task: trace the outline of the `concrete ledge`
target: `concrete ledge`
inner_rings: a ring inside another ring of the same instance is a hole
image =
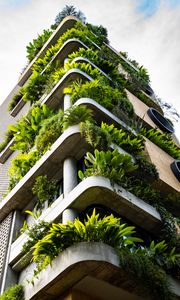
[[[149,300],[153,298],[151,295],[143,290],[143,282],[138,284],[133,278],[129,276],[129,273],[122,270],[119,265],[119,259],[115,250],[109,245],[99,242],[89,243],[83,242],[71,246],[62,252],[57,258],[52,261],[52,265],[47,266],[47,268],[40,272],[39,277],[34,280],[34,285],[25,283],[26,279],[32,280],[34,264],[33,264],[21,273],[19,283],[25,284],[25,300],[42,300],[57,299],[68,290],[77,289],[81,290],[87,289],[87,284],[85,287],[83,283],[92,282],[91,277],[93,275],[93,286],[98,279],[97,287],[103,285],[106,290],[106,283],[109,289],[114,293],[113,298],[108,298],[104,295],[99,299],[119,299],[136,300],[145,299]],[[174,280],[170,279],[170,283],[174,293],[179,291],[179,286],[174,289]],[[100,295],[98,288],[92,293],[97,296]],[[124,296],[122,299],[122,292],[123,291]],[[125,291],[129,294],[124,294]],[[178,293],[175,295],[179,296]]]
[[[139,292],[138,289],[131,279],[129,279],[127,274],[119,268],[119,259],[114,249],[108,245],[101,243],[79,243],[68,248],[60,254],[57,258],[52,261],[52,266],[49,266],[39,274],[39,278],[34,280],[34,285],[30,284],[25,284],[25,300],[36,299],[36,300],[40,299],[44,300],[55,299],[78,284],[84,277],[93,274],[93,278],[99,279],[109,283],[114,286],[128,290],[136,296]],[[20,275],[20,283],[23,283],[23,275],[28,274],[30,280],[32,277],[31,270],[26,269],[26,273]],[[116,281],[112,279],[116,277]]]
[[[80,212],[90,205],[101,204],[109,207],[117,213],[125,217],[135,224],[151,232],[155,235],[158,235],[161,228],[161,219],[159,214],[156,209],[151,206],[142,200],[138,198],[120,186],[116,184],[112,185],[109,179],[103,177],[97,176],[93,176],[87,178],[78,184],[63,200],[61,196],[53,203],[53,205],[46,210],[44,212],[40,217],[39,220],[44,220],[48,222],[53,221],[58,222],[61,216],[62,212],[66,209],[70,207],[75,209]],[[9,263],[12,265],[18,261],[23,255],[22,248],[23,244],[27,241],[27,236],[24,232],[13,244],[12,243]],[[24,265],[20,262],[12,267],[15,271],[19,271],[23,269]],[[28,261],[27,259],[26,264],[28,264],[30,260],[30,256]]]
[[[110,81],[112,81],[112,79],[103,71],[92,62],[88,59],[84,57],[77,57],[71,62],[79,62],[86,63],[90,64],[93,68],[95,68],[100,72],[101,72],[103,76],[104,76]]]
[[[76,105],[85,105],[89,108],[93,110],[94,117],[100,122],[102,122],[102,121],[109,124],[113,124],[118,127],[121,126],[126,129],[130,132],[134,134],[135,136],[137,135],[135,131],[130,127],[127,125],[117,117],[108,110],[94,100],[90,98],[80,98],[73,104]]]
[[[60,218],[63,211],[68,208],[73,208],[80,212],[90,205],[102,204],[110,208],[121,215],[125,217],[135,224],[141,226],[142,228],[151,232],[155,235],[158,235],[161,228],[161,219],[159,214],[156,209],[151,206],[124,189],[120,186],[116,184],[112,185],[109,179],[103,177],[97,176],[98,177],[93,176],[84,180],[77,185],[63,200],[61,196],[53,203],[53,206],[48,208],[40,217],[39,220],[44,220],[48,222],[53,221],[57,222]],[[27,241],[27,235],[23,234],[12,244],[9,263],[12,265],[17,262],[19,258],[23,256],[22,248],[23,244]],[[21,263],[14,266],[14,270],[18,271],[24,267]],[[27,260],[27,265],[29,262]]]
[[[14,117],[16,116],[21,109],[26,103],[22,98],[21,98],[14,108],[11,110],[10,115]]]
[[[27,204],[33,197],[31,190],[32,185],[36,177],[40,175],[46,174],[47,170],[52,177],[58,172],[61,172],[63,160],[67,157],[72,155],[79,160],[86,152],[89,149],[87,144],[84,139],[81,138],[79,126],[75,125],[67,129],[56,141],[52,146],[41,158],[29,171],[11,191],[2,201],[0,204],[0,221],[4,219],[13,209],[23,209]]]
[[[31,61],[26,69],[21,76],[18,82],[19,87],[20,86],[23,86],[32,73],[32,67],[35,62],[37,59],[42,57],[50,46],[55,44],[60,36],[66,31],[74,26],[74,24],[78,21],[79,21],[76,17],[70,16],[66,17],[65,17],[51,36],[38,53],[35,58]]]
[[[66,57],[67,59],[67,56],[75,51],[76,51],[80,48],[83,48],[88,49],[88,46],[87,46],[82,42],[78,39],[68,39],[62,46],[52,59],[47,65],[43,71],[42,70],[42,74],[43,74],[48,66],[52,64],[57,60],[61,62],[62,64],[64,61]]]
[[[43,101],[42,104],[45,104],[54,109],[58,109],[63,106],[63,98],[64,96],[63,91],[65,87],[66,87],[75,80],[78,79],[87,80],[91,81],[94,79],[88,75],[80,70],[74,68],[70,70],[66,72],[66,73],[60,80],[47,96]]]
[[[14,138],[12,138],[3,151],[0,152],[0,163],[3,164],[9,157],[13,152],[14,150],[9,149],[11,148],[12,145],[13,147],[14,142]]]

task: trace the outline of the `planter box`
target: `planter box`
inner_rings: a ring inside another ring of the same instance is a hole
[[[11,148],[11,145],[12,147],[14,143],[14,139],[11,139],[9,143],[7,145],[4,150],[0,152],[0,163],[1,163],[3,164],[9,157],[13,152],[14,150],[9,149]]]
[[[86,280],[93,277],[93,281],[98,280],[98,284],[100,282],[106,284],[114,289],[115,287],[115,295],[113,299],[121,299],[122,295],[122,289],[128,291],[129,289],[128,295],[132,295],[126,299],[134,299],[138,300],[143,299],[137,295],[137,288],[133,281],[119,268],[119,258],[114,249],[108,245],[101,243],[85,243],[87,242],[74,245],[68,248],[60,254],[57,258],[52,261],[52,265],[50,265],[39,274],[39,278],[34,280],[34,285],[30,284],[25,284],[25,300],[36,299],[41,299],[46,300],[51,299],[56,299],[67,291],[81,284],[85,278]],[[33,268],[29,267],[24,273],[20,275],[20,283],[24,283],[27,278],[31,281]],[[98,288],[94,293],[100,294]],[[28,274],[28,278],[22,276]]]
[[[26,103],[22,98],[20,100],[12,110],[11,113],[10,111],[11,116],[15,117],[22,108],[22,106],[23,108]]]

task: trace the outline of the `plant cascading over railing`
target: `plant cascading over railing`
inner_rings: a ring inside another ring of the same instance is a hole
[[[127,272],[129,272],[139,284],[143,281],[144,291],[151,294],[154,298],[171,300],[175,299],[173,294],[171,291],[166,273],[176,264],[179,257],[175,248],[169,249],[166,243],[163,241],[156,243],[152,241],[149,246],[143,245],[143,240],[137,236],[133,236],[136,232],[134,226],[129,226],[121,221],[122,220],[111,215],[100,218],[99,214],[95,214],[95,209],[90,217],[87,214],[87,219],[82,221],[77,219],[73,222],[69,222],[65,225],[60,223],[50,225],[49,231],[44,233],[46,234],[38,240],[35,238],[34,242],[31,241],[31,250],[33,250],[33,259],[36,264],[36,268],[34,271],[34,276],[38,278],[40,272],[48,266],[59,254],[72,245],[82,242],[86,242],[90,243],[99,242],[107,244],[114,248],[119,256],[119,264],[120,268]],[[32,283],[34,283],[34,278],[32,278]]]

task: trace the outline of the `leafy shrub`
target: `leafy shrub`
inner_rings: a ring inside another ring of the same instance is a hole
[[[9,127],[14,136],[14,140],[15,142],[11,149],[18,150],[25,152],[29,151],[34,144],[34,140],[40,129],[41,128],[44,121],[49,118],[53,115],[53,111],[49,108],[45,104],[41,106],[39,102],[31,107],[27,114],[18,121],[16,125],[9,125]]]
[[[109,133],[104,129],[88,121],[84,121],[86,122],[81,122],[80,125],[81,134],[85,139],[93,148],[97,148],[98,147],[100,149],[105,150],[110,146],[111,142],[111,137]]]
[[[37,149],[40,153],[44,154],[56,140],[61,134],[63,130],[63,111],[59,111],[58,113],[51,117],[46,120],[43,124],[37,136],[36,135],[35,144]]]
[[[97,36],[98,36],[102,44],[104,43],[109,44],[108,35],[107,29],[101,25],[97,26],[93,25],[89,23],[86,24],[89,29]]]
[[[92,176],[103,176],[110,179],[112,181],[117,182],[121,181],[122,177],[126,174],[124,173],[129,173],[135,170],[138,166],[133,163],[131,158],[128,154],[120,154],[116,148],[113,152],[109,150],[105,152],[96,150],[95,148],[94,155],[88,152],[86,155],[85,160],[86,169],[84,173],[80,170],[78,174],[81,180],[82,180],[87,177]]]
[[[73,222],[68,222],[68,225],[60,224],[53,224],[48,233],[44,238],[38,241],[34,247],[33,260],[37,263],[39,271],[44,268],[61,252],[70,246],[79,242],[103,242],[112,246],[120,248],[123,247],[129,247],[135,245],[136,242],[141,242],[142,240],[138,238],[132,236],[135,232],[135,227],[123,224],[119,218],[115,218],[113,215],[105,217],[100,219],[98,214],[96,215],[94,210],[92,215],[86,219],[83,223],[77,219]]]
[[[24,295],[23,286],[21,285],[14,285],[9,288],[0,296],[0,300],[24,300]]]
[[[28,236],[28,239],[25,244],[24,242],[23,249],[23,251],[26,253],[30,251],[35,244],[40,240],[47,234],[51,227],[51,223],[47,222],[46,222],[42,220],[38,223],[36,223],[29,227],[26,231],[26,232]]]
[[[34,63],[33,68],[34,71],[38,71],[40,73],[51,60],[55,54],[56,54],[59,49],[68,39],[75,38],[79,39],[88,46],[96,50],[96,49],[93,44],[92,41],[101,46],[101,42],[98,37],[93,34],[87,27],[81,24],[83,23],[77,22],[74,27],[68,30],[64,33],[62,35],[58,40],[56,44],[51,46],[46,52],[45,56],[42,58],[40,58]]]
[[[86,19],[85,15],[79,10],[78,10],[72,5],[64,5],[66,6],[62,9],[63,10],[59,12],[55,19],[55,23],[50,27],[54,29],[61,23],[61,21],[67,16],[74,16],[78,18],[81,22],[85,23]]]
[[[1,143],[0,144],[0,152],[4,150],[13,137],[13,134],[11,130],[10,129],[6,131],[5,136],[5,140]]]
[[[32,189],[33,194],[36,196],[37,200],[36,208],[39,209],[39,208],[41,209],[43,205],[44,202],[48,200],[49,201],[51,202],[55,196],[57,196],[58,191],[57,180],[53,179],[51,179],[51,180],[47,178],[47,175],[42,175],[44,176],[39,176],[37,177],[33,186]]]
[[[120,267],[125,271],[130,273],[133,279],[137,281],[141,285],[142,289],[146,289],[147,293],[154,296],[154,299],[169,300],[175,300],[175,297],[172,292],[166,274],[164,270],[156,264],[153,263],[149,256],[141,251],[139,252],[132,252],[125,250],[119,250]],[[143,287],[142,285],[143,282]]]
[[[154,129],[146,130],[144,127],[141,131],[142,136],[143,135],[166,152],[175,159],[180,159],[180,150],[176,145],[174,141],[172,140],[171,135],[164,133],[162,133],[156,129]]]
[[[107,74],[111,76],[115,68],[113,64],[109,61],[103,59],[99,56],[99,52],[98,50],[94,50],[90,48],[86,49],[82,48],[79,48],[78,51],[74,52],[73,53],[68,55],[68,61],[71,63],[73,60],[74,59],[78,57],[82,57],[86,58],[93,63]]]
[[[16,157],[12,160],[10,169],[9,170],[10,180],[9,189],[11,190],[26,174],[35,164],[40,157],[38,151],[32,151],[28,153],[21,153]]]
[[[128,115],[128,117],[132,117],[134,113],[133,107],[132,105],[126,97],[126,93],[120,91],[116,88],[110,87],[109,85],[105,84],[100,80],[99,79],[95,79],[94,81],[82,83],[81,81],[76,81],[71,85],[72,93],[71,100],[73,103],[80,98],[90,98],[94,100],[106,108],[110,110],[111,110],[115,107],[113,106],[119,105],[124,112],[124,113]]]
[[[137,135],[135,138],[134,134],[133,134],[129,132],[124,129],[119,129],[115,128],[113,124],[109,125],[105,123],[102,122],[101,127],[103,129],[110,134],[112,141],[113,142],[124,149],[124,150],[128,152],[136,155],[141,153],[144,149],[144,140],[142,136],[141,135]]]
[[[149,181],[154,180],[158,180],[159,178],[159,174],[155,165],[152,163],[148,161],[142,157],[136,157],[136,163],[137,163],[139,167],[138,168],[138,172],[140,172],[141,177],[143,177]]]
[[[158,203],[161,203],[161,198],[160,191],[152,187],[152,185],[147,183],[145,180],[132,176],[126,177],[128,176],[124,176],[121,181],[120,184],[120,185],[136,196],[148,203],[154,206]]]
[[[30,78],[27,85],[24,87],[24,91],[23,100],[25,101],[29,101],[32,103],[36,102],[39,100],[43,93],[44,87],[47,81],[47,77],[48,78],[45,74],[41,74],[36,71],[33,71],[33,73]]]
[[[38,37],[31,42],[26,46],[27,56],[27,57],[29,61],[29,62],[34,59],[34,58],[39,51],[43,46],[47,40],[48,40],[52,33],[52,31],[48,29],[46,30],[44,29],[42,34],[39,34]]]
[[[85,105],[77,106],[74,105],[69,108],[69,109],[64,112],[63,122],[63,126],[64,130],[68,128],[70,126],[78,124],[82,122],[89,121],[93,121],[92,116],[93,113],[91,109],[88,109]]]
[[[21,99],[23,97],[24,93],[24,89],[23,87],[17,92],[19,93],[15,94],[10,102],[8,107],[8,111],[12,111],[13,109]]]

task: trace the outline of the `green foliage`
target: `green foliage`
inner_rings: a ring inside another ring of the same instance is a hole
[[[26,232],[26,233],[28,236],[28,240],[24,243],[23,247],[23,251],[26,253],[30,251],[35,244],[45,236],[50,229],[51,227],[51,223],[43,221],[38,222],[40,223],[36,223],[29,227],[28,228]]]
[[[176,299],[171,290],[165,271],[151,260],[151,259],[144,251],[134,252],[129,251],[120,249],[119,251],[120,267],[125,271],[130,273],[133,279],[137,281],[137,284],[141,284],[143,291],[145,287],[147,293],[154,296],[154,299],[169,300],[174,300]]]
[[[100,149],[105,150],[110,146],[111,142],[111,137],[109,133],[104,129],[88,121],[84,121],[86,122],[81,122],[80,125],[81,134],[86,140],[93,148],[97,148],[98,147]]]
[[[129,173],[135,170],[138,166],[133,163],[131,157],[128,155],[119,153],[117,149],[116,149],[112,151],[109,150],[105,152],[103,151],[99,151],[95,148],[94,155],[88,152],[86,155],[85,162],[86,168],[85,172],[79,171],[78,174],[81,180],[82,180],[87,177],[92,176],[103,176],[109,178],[111,181],[116,182],[120,182],[125,173]]]
[[[16,150],[20,150],[24,152],[25,152],[29,151],[34,144],[34,140],[40,129],[44,121],[49,118],[53,115],[53,111],[44,104],[44,105],[41,106],[38,102],[38,104],[32,106],[26,115],[20,119],[16,125],[9,125],[9,128],[14,135],[14,140],[15,142],[11,149]]]
[[[37,177],[33,186],[32,189],[33,194],[36,196],[37,200],[36,208],[39,209],[41,209],[45,201],[47,201],[47,200],[51,202],[55,196],[57,196],[58,191],[57,180],[53,179],[48,179],[47,175],[42,175],[44,176],[39,176]]]
[[[55,19],[55,23],[50,27],[54,29],[57,28],[57,27],[66,16],[74,16],[78,18],[81,22],[85,23],[86,19],[85,15],[79,10],[78,10],[72,5],[64,5],[66,6],[62,9],[63,10],[59,12]]]
[[[78,106],[72,105],[69,109],[64,112],[63,122],[63,126],[64,130],[68,128],[70,126],[78,124],[82,122],[89,121],[91,122],[93,119],[92,120],[92,115],[93,113],[91,109],[89,109],[85,106],[84,105]]]
[[[99,45],[101,44],[98,37],[94,36],[94,34],[85,26],[81,24],[83,23],[77,22],[74,27],[68,30],[64,33],[61,36],[58,40],[56,44],[51,46],[46,52],[45,56],[42,58],[40,58],[34,63],[33,68],[34,71],[38,71],[40,73],[51,60],[53,57],[62,46],[68,39],[75,38],[79,39],[88,46],[89,46],[94,49],[95,48],[92,42],[92,41]]]
[[[33,71],[33,73],[29,79],[28,84],[24,87],[24,91],[23,100],[25,101],[29,101],[32,103],[37,102],[40,98],[42,96],[45,84],[47,82],[47,78],[48,78],[45,74],[41,74],[36,71]]]
[[[162,133],[156,129],[152,129],[148,130],[144,128],[141,130],[141,134],[143,135],[166,152],[171,156],[176,159],[180,159],[180,150],[176,145],[174,141],[172,140],[171,135],[164,133]]]
[[[47,30],[44,29],[42,34],[39,34],[38,37],[31,42],[26,46],[27,53],[27,57],[29,61],[30,62],[36,55],[43,46],[47,40],[48,40],[52,33],[52,30],[47,29]]]
[[[124,176],[119,184],[123,187],[136,196],[148,203],[154,206],[155,205],[158,203],[160,203],[161,199],[160,191],[152,187],[152,185],[147,183],[145,180],[132,176],[130,177]]]
[[[159,174],[155,165],[144,158],[139,156],[137,157],[136,158],[136,162],[139,166],[138,168],[138,172],[140,172],[142,178],[146,179],[147,181],[158,180],[159,178]]]
[[[11,190],[26,174],[35,164],[40,157],[38,151],[32,151],[28,153],[21,153],[16,157],[12,160],[10,169],[9,170],[10,180],[9,189]]]
[[[23,286],[21,285],[14,285],[9,288],[0,296],[0,300],[24,300],[24,293]]]
[[[101,25],[97,26],[93,25],[89,23],[86,24],[89,29],[97,36],[98,36],[102,44],[104,43],[109,44],[108,37],[108,33],[106,28]]]
[[[23,96],[24,94],[24,89],[23,87],[17,92],[19,93],[15,94],[10,102],[8,107],[8,111],[12,111],[13,109],[17,104]]]
[[[114,107],[118,105],[121,109],[127,116],[132,118],[134,114],[133,106],[132,105],[126,97],[126,93],[121,91],[116,88],[114,88],[101,81],[101,79],[96,79],[90,82],[88,81],[84,83],[81,82],[83,81],[76,81],[71,85],[72,93],[71,100],[73,103],[80,98],[90,98],[94,100],[103,106],[111,111]]]
[[[4,150],[13,137],[13,134],[11,130],[9,130],[11,129],[7,130],[5,134],[5,138],[3,142],[1,143],[0,144],[0,152]]]
[[[35,143],[37,150],[42,154],[44,154],[56,140],[62,133],[63,129],[63,111],[60,110],[60,111],[53,116],[47,119],[43,124],[37,136],[36,135]]]
[[[180,213],[180,193],[178,192],[174,192],[172,193],[165,196],[167,197],[164,197],[163,202],[168,211],[169,211],[174,215],[177,217],[179,217]]]
[[[134,227],[123,224],[119,218],[116,218],[112,215],[100,219],[98,214],[96,215],[94,210],[91,216],[87,216],[87,220],[83,222],[77,219],[73,222],[68,222],[68,225],[60,224],[53,224],[48,233],[43,239],[38,241],[34,247],[33,260],[38,264],[38,270],[45,268],[58,254],[70,246],[76,243],[83,242],[103,242],[112,246],[116,248],[126,247],[130,247],[134,246],[136,242],[141,242],[142,240],[138,238],[132,236],[135,232]]]
[[[103,59],[99,56],[99,52],[98,50],[94,50],[90,48],[86,49],[82,48],[79,48],[78,51],[74,52],[73,53],[68,55],[68,61],[71,63],[73,60],[74,59],[78,57],[82,57],[86,58],[90,61],[92,62],[101,69],[107,74],[111,75],[111,73],[114,69],[115,68],[113,64],[110,62]]]
[[[120,129],[115,128],[113,124],[109,125],[105,123],[102,122],[101,127],[104,130],[110,134],[112,141],[113,142],[117,144],[117,145],[121,147],[126,151],[132,154],[136,155],[141,153],[144,149],[144,140],[142,136],[141,135],[137,135],[137,137],[136,137],[131,133],[123,129],[124,128]]]

